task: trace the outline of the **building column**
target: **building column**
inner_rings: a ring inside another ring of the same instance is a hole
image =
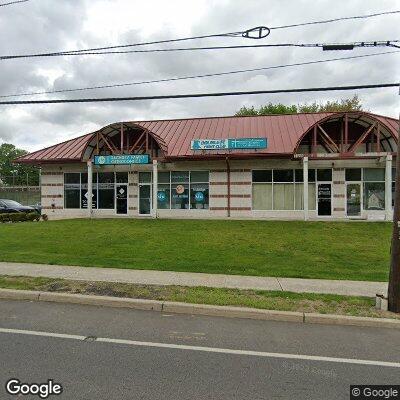
[[[153,218],[157,218],[158,196],[157,198],[158,192],[158,162],[157,160],[153,160],[153,187],[152,206],[152,214]]]
[[[87,195],[88,195],[87,199],[87,203],[88,217],[92,219],[92,206],[93,186],[93,180],[92,165],[92,161],[88,159],[87,163],[88,177],[88,182]]]
[[[308,157],[303,157],[303,200],[304,216],[304,220],[307,221],[308,219],[308,161],[309,163]]]
[[[385,179],[385,208],[386,220],[391,220],[392,216],[392,155],[388,154],[386,157]]]

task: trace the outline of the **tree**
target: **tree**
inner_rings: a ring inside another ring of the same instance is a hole
[[[4,143],[0,145],[0,181],[7,185],[23,185],[27,183],[27,173],[29,179],[28,184],[34,186],[39,185],[39,169],[36,167],[13,163],[15,159],[28,153],[27,151],[16,148],[13,144]]]
[[[269,103],[259,108],[260,109],[255,109],[254,106],[248,108],[244,106],[234,115],[238,116],[253,116],[260,115],[283,114],[291,114],[299,112],[296,105],[285,105],[281,103],[275,104]]]
[[[353,111],[359,111],[363,109],[362,103],[357,95],[352,96],[354,97],[338,100],[328,101],[324,103],[320,103],[314,102],[310,104],[306,103],[295,105],[286,105],[281,103],[273,104],[271,102],[255,110],[254,106],[250,107],[243,107],[234,115],[239,116],[271,115],[272,114],[290,114],[310,112],[310,113],[321,112],[330,112]]]

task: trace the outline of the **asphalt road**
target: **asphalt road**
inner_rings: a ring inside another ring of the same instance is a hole
[[[349,399],[350,384],[400,384],[400,331],[395,329],[334,326],[168,314],[162,313],[90,306],[0,300],[0,399],[17,399],[5,393],[5,383],[11,378],[17,378],[23,382],[45,382],[51,378],[63,386],[63,395],[48,397],[54,399],[193,399]]]

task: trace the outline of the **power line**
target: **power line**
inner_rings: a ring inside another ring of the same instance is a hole
[[[20,3],[28,2],[30,0],[17,0],[19,1],[14,1],[6,3],[2,3],[2,5],[0,2],[0,7],[7,6],[15,4]]]
[[[249,45],[212,46],[198,47],[175,48],[157,49],[133,50],[104,51],[88,52],[82,52],[78,53],[74,52],[68,53],[47,53],[23,55],[0,56],[0,60],[18,59],[25,58],[51,57],[66,56],[102,55],[111,54],[147,53],[179,52],[183,51],[216,50],[233,49],[256,48],[279,48],[286,47],[309,48],[319,48],[340,47],[342,50],[345,45],[348,49],[352,49],[355,47],[397,47],[394,43],[400,42],[400,40],[395,40],[354,42],[348,43],[279,43],[271,44]]]
[[[80,91],[93,90],[111,88],[124,87],[138,85],[184,80],[227,75],[251,72],[263,71],[267,70],[284,68],[298,66],[310,65],[329,62],[362,58],[391,54],[400,53],[400,51],[391,51],[389,52],[385,52],[370,54],[346,57],[341,57],[322,60],[309,61],[305,62],[278,65],[248,69],[237,70],[197,75],[161,79],[115,84],[102,85],[79,88],[63,89],[47,91],[14,94],[4,95],[0,95],[0,98],[6,98],[28,96],[60,93]]]
[[[400,83],[381,83],[377,84],[361,85],[342,86],[322,87],[287,89],[264,90],[254,91],[243,91],[225,92],[203,93],[168,95],[142,96],[118,97],[92,98],[66,99],[42,100],[0,101],[0,105],[17,105],[50,104],[73,103],[84,103],[107,102],[132,101],[150,100],[173,99],[192,98],[215,97],[235,96],[246,95],[266,94],[287,93],[317,92],[332,91],[342,91],[362,89],[370,89],[379,88],[398,87]]]
[[[269,29],[273,30],[290,28],[304,26],[319,24],[323,24],[341,21],[346,20],[351,20],[368,18],[385,15],[395,14],[400,13],[400,11],[387,11],[389,12],[384,12],[365,15],[361,16],[341,17],[333,19],[323,20],[296,24],[286,25],[276,27],[272,27]]]
[[[270,30],[286,29],[296,27],[309,25],[322,24],[341,21],[342,20],[353,20],[370,18],[380,16],[400,13],[400,9],[393,11],[389,11],[378,13],[357,16],[343,17],[327,20],[316,21],[287,25],[278,26],[270,28],[264,27],[259,27],[253,28],[243,31],[223,33],[171,39],[156,41],[143,42],[139,43],[119,45],[107,46],[75,50],[71,50],[51,52],[30,54],[14,55],[2,56],[0,59],[33,58],[34,57],[60,56],[107,50],[141,46],[147,45],[160,44],[184,41],[199,39],[219,37],[238,37],[257,38],[247,34],[261,28],[266,30],[263,37],[268,36]]]

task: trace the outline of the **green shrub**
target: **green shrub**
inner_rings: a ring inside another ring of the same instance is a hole
[[[40,219],[40,215],[36,212],[31,212],[27,214],[26,215],[26,220],[29,221],[39,221]]]
[[[10,220],[10,214],[8,213],[4,213],[0,214],[0,222],[2,223],[9,222]]]
[[[41,216],[43,221],[48,221],[48,215],[46,214],[42,214]]]
[[[12,213],[11,215],[10,213],[10,218],[11,222],[22,222],[27,220],[27,216],[26,213]]]

